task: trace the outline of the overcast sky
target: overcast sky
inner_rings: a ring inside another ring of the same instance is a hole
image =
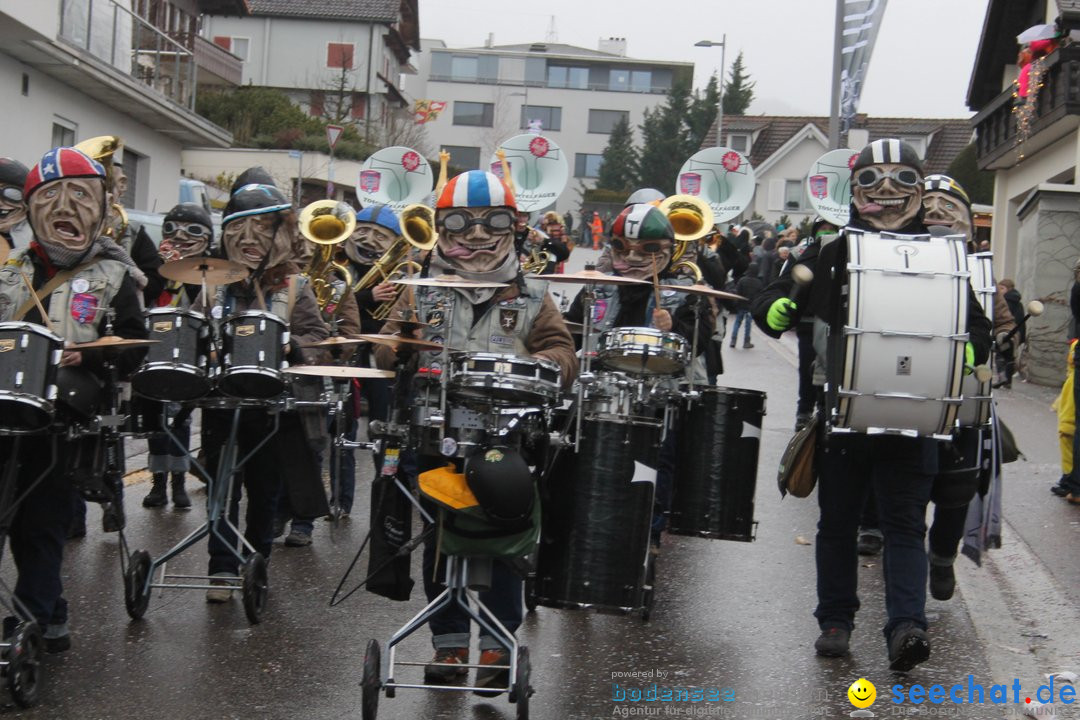
[[[629,57],[695,62],[695,86],[703,86],[710,74],[720,68],[721,48],[694,48],[695,41],[727,39],[725,75],[740,50],[756,88],[750,114],[828,114],[835,5],[831,0],[675,0],[668,2],[637,0],[549,0],[527,3],[498,0],[419,0],[421,36],[444,40],[450,48],[481,46],[491,32],[496,45],[545,41],[553,21],[557,42],[595,49],[600,37],[626,37]],[[988,0],[890,0],[872,58],[858,111],[881,117],[969,117],[965,97]]]

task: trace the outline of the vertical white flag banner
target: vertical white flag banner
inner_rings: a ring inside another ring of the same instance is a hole
[[[836,0],[844,3],[844,12],[842,38],[840,122],[841,133],[845,133],[851,128],[857,112],[857,108],[871,55],[885,10],[887,0]]]

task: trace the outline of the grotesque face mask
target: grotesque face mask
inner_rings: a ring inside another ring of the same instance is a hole
[[[122,199],[127,190],[128,184],[128,179],[122,167],[118,165],[113,165],[113,195],[116,202],[122,202]]]
[[[924,222],[927,226],[936,225],[942,225],[948,227],[953,233],[962,234],[967,238],[971,238],[972,223],[970,211],[963,203],[953,196],[947,193],[932,190],[923,197],[924,215]]]
[[[31,224],[37,239],[47,245],[54,245],[73,252],[84,251],[95,241],[103,221],[104,203],[104,185],[100,178],[72,178],[53,181],[37,189],[29,198],[28,209]]]
[[[440,209],[437,213],[437,224],[440,228],[438,243],[439,252],[450,264],[468,272],[487,272],[497,269],[504,261],[513,248],[515,216],[514,210],[504,207],[481,207],[471,208],[457,207]]]
[[[910,166],[890,163],[883,163],[863,167],[852,174],[853,201],[861,218],[876,230],[899,230],[915,218],[921,206],[923,190],[922,179],[917,171]]]
[[[358,222],[353,233],[344,244],[344,250],[349,259],[361,265],[370,265],[374,263],[388,251],[396,237],[391,230],[374,223]]]
[[[277,213],[266,213],[240,218],[229,222],[223,229],[222,242],[229,260],[235,261],[251,269],[275,267],[288,259],[292,248],[292,241],[284,222],[280,221]]]
[[[617,275],[637,279],[652,279],[654,266],[659,273],[669,265],[673,252],[673,241],[666,239],[634,240],[614,235],[611,240],[612,256],[612,266]]]
[[[163,245],[167,242],[177,255],[176,259],[202,255],[208,250],[211,230],[200,223],[168,220],[163,225]]]
[[[8,232],[26,218],[26,206],[23,201],[23,193],[21,188],[10,185],[0,185],[0,231]]]

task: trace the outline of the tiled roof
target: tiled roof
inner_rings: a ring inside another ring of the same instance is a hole
[[[310,19],[328,19],[383,22],[396,22],[402,0],[248,0],[252,16],[267,16],[292,17]]]
[[[945,172],[949,164],[972,139],[972,128],[969,120],[962,119],[892,118],[879,118],[860,115],[856,118],[855,128],[868,130],[870,141],[882,138],[921,135],[932,136],[927,151],[924,170],[927,174]],[[827,137],[829,118],[821,116],[761,116],[728,116],[724,118],[724,132],[740,131],[755,133],[749,159],[753,167],[760,166],[806,125],[813,124]],[[714,123],[701,147],[715,146],[716,128]]]

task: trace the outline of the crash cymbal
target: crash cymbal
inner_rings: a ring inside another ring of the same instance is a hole
[[[695,284],[686,286],[662,284],[658,287],[662,290],[669,290],[700,295],[705,295],[722,299],[741,301],[748,299],[743,296],[715,289],[709,286],[702,284]]]
[[[288,368],[286,372],[291,374],[340,378],[359,378],[363,379],[386,378],[393,378],[396,374],[392,371],[380,370],[376,369],[346,366],[327,366],[310,365],[306,366],[296,366]]]
[[[300,345],[301,348],[325,348],[329,349],[337,347],[352,346],[363,344],[365,341],[357,338],[342,336],[335,336],[313,343]]]
[[[456,275],[447,274],[436,277],[416,278],[405,278],[390,281],[396,284],[432,287],[463,288],[498,288],[507,287],[508,283],[476,281],[466,279]]]
[[[111,336],[104,336],[94,341],[69,345],[64,349],[75,351],[98,350],[107,350],[111,349],[120,350],[124,350],[148,347],[159,342],[158,340],[135,339],[124,338],[110,335]]]
[[[387,334],[361,334],[356,337],[372,343],[391,347],[395,349],[403,345],[408,345],[420,350],[431,350],[440,351],[444,348],[443,344],[415,338],[397,335]]]
[[[542,275],[526,275],[526,278],[556,283],[597,284],[624,285],[641,285],[652,284],[647,281],[625,277],[605,274],[594,270],[583,270],[573,273]]]
[[[189,284],[199,284],[203,282],[204,276],[207,283],[216,285],[227,284],[246,279],[251,272],[241,264],[223,259],[199,256],[195,256],[166,263],[158,269],[159,274],[166,279]]]

